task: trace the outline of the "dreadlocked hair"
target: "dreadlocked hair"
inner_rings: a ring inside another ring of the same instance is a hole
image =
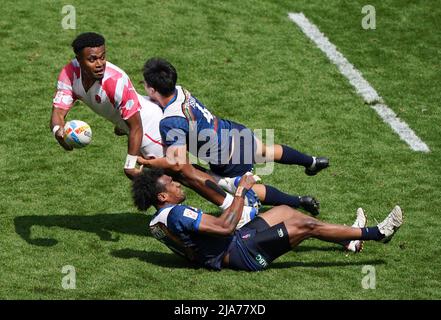
[[[158,183],[158,179],[165,173],[162,169],[156,168],[149,169],[145,168],[142,173],[134,177],[132,184],[132,195],[134,203],[137,208],[142,211],[146,211],[149,207],[158,203],[157,195],[164,190],[164,186]]]

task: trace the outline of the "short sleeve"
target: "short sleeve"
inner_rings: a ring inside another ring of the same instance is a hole
[[[171,211],[168,217],[169,220],[167,224],[173,232],[178,233],[189,232],[187,231],[193,232],[198,231],[202,216],[202,211],[197,209],[182,205],[176,205]]]
[[[141,108],[137,93],[132,84],[129,78],[126,74],[118,74],[118,76],[112,77],[104,81],[103,86],[104,89],[114,107],[120,111],[121,118],[125,120],[129,119],[131,117],[138,112]]]
[[[127,81],[125,86],[124,86],[120,101],[116,101],[120,108],[121,117],[125,120],[129,119],[132,116],[141,108],[137,93],[132,84],[129,78],[127,76]]]
[[[72,64],[67,64],[62,70],[59,75],[57,83],[57,89],[53,99],[53,106],[60,109],[69,110],[73,105],[76,100],[76,98],[72,88],[74,75],[74,68]]]
[[[189,128],[187,120],[185,118],[177,116],[167,117],[160,121],[160,131],[162,140],[164,144],[168,147],[173,145],[176,146],[182,146],[187,144],[187,136],[189,132]]]

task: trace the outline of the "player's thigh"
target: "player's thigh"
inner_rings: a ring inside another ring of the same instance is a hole
[[[258,163],[280,160],[283,153],[283,149],[281,145],[279,144],[268,145],[263,143],[261,140],[256,137],[255,136],[256,149],[255,162]]]
[[[231,122],[231,126],[230,133],[232,139],[231,144],[232,144],[231,149],[230,159],[229,163],[238,164],[254,164],[254,156],[256,152],[256,137],[253,131],[245,126],[239,123]]]
[[[300,213],[300,215],[295,215],[291,218],[283,222],[284,223],[288,232],[291,245],[293,247],[297,246],[299,243],[308,238],[317,236],[317,232],[324,224],[324,223],[314,218]]]
[[[295,209],[285,205],[279,205],[281,206],[276,206],[258,216],[265,220],[265,221],[269,226],[273,226],[279,223],[293,219],[302,219],[310,217],[302,213]]]
[[[285,223],[281,222],[262,231],[256,233],[253,238],[254,244],[255,242],[256,253],[264,256],[267,262],[271,262],[277,258],[291,250],[291,245],[289,233],[286,227]]]
[[[254,140],[256,145],[256,154],[258,155],[262,155],[264,154],[266,150],[266,146],[258,137],[254,136]]]
[[[255,166],[251,163],[247,164],[238,163],[240,164],[234,164],[218,165],[210,164],[210,168],[211,172],[218,176],[223,177],[233,178],[239,176],[241,176],[248,172],[252,172],[254,167]]]

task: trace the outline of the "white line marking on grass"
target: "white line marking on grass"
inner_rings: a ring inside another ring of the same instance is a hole
[[[388,123],[392,128],[400,137],[404,141],[410,146],[412,150],[416,151],[425,152],[430,152],[430,149],[428,147],[414,132],[405,122],[399,119],[396,115],[387,105],[381,104],[370,105],[380,116],[384,122]]]
[[[316,44],[320,50],[324,52],[331,62],[335,64],[339,70],[349,81],[356,91],[379,115],[399,136],[399,137],[409,145],[413,151],[430,152],[428,147],[413,131],[405,122],[400,120],[392,110],[388,106],[383,103],[383,99],[379,96],[375,89],[365,80],[360,72],[347,60],[318,28],[305,17],[303,13],[289,13],[289,18],[300,27],[307,37],[311,39]]]

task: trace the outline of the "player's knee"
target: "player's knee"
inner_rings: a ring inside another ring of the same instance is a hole
[[[320,222],[317,220],[313,218],[309,218],[309,217],[305,219],[304,219],[301,224],[301,229],[302,229],[307,233],[313,235],[314,235],[320,225]]]
[[[292,218],[285,221],[286,224],[291,227],[296,229],[298,231],[297,232],[309,234],[313,234],[313,233],[319,225],[319,221],[313,218],[308,217],[302,218],[295,217],[297,218]]]

